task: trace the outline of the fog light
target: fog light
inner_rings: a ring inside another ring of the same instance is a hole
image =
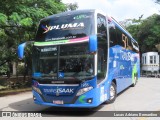
[[[34,95],[33,98],[34,102],[36,99],[36,97]]]
[[[93,99],[92,98],[88,98],[90,99],[87,99],[87,103],[92,103]]]

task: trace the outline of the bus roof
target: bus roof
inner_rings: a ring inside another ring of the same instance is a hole
[[[132,40],[132,41],[137,42],[127,30],[121,25],[112,17],[108,17],[109,16],[102,11],[97,9],[86,9],[84,10],[78,10],[68,11],[56,14],[49,16],[45,18],[41,19],[41,21],[48,19],[50,19],[54,17],[59,17],[68,15],[73,14],[77,14],[91,12],[103,13],[103,15],[104,15],[109,18],[116,24],[119,29],[120,29],[129,36]]]

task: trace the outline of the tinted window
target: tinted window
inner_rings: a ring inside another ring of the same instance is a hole
[[[124,44],[122,40],[123,39],[122,32],[116,25],[112,20],[108,20],[109,30],[110,43],[110,47],[117,45],[124,46]]]
[[[109,29],[110,45],[110,47],[117,45],[119,45],[124,48],[128,50],[133,50],[131,51],[138,52],[139,50],[139,48],[138,43],[129,36],[122,30],[121,29],[119,26],[114,23],[115,22],[109,19],[108,21]]]
[[[41,73],[42,77],[54,78],[54,80],[60,79],[73,80],[77,79],[82,80],[86,79],[87,80],[94,76],[94,58],[93,54],[89,54],[88,47],[88,43],[86,42],[87,43],[71,44],[58,46],[40,47],[33,47],[33,73]],[[60,78],[57,78],[57,73],[58,71],[58,74],[63,74],[63,76],[58,76]]]
[[[133,50],[133,51],[138,53],[139,49],[138,43],[136,41],[132,40],[131,39]]]
[[[124,41],[122,39],[122,34],[123,34],[121,30],[116,26],[117,38],[117,44],[123,47],[124,47]]]
[[[118,44],[117,41],[116,29],[113,27],[112,26],[109,30],[110,40],[110,47],[114,46]]]
[[[94,28],[93,19],[94,18],[93,13],[80,13],[82,14],[78,14],[56,17],[52,17],[42,20],[39,26],[36,37],[36,41],[51,41],[55,40],[70,39],[83,37],[88,36],[93,33]]]
[[[102,80],[104,79],[106,75],[107,65],[107,48],[108,50],[107,45],[107,34],[106,21],[106,17],[101,15],[98,15],[97,20],[97,26],[98,42],[98,72],[97,76],[98,80]]]

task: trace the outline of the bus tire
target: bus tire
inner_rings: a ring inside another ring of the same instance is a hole
[[[110,95],[108,96],[110,96],[109,100],[108,100],[104,103],[110,104],[108,103],[113,103],[115,100],[117,96],[117,91],[116,86],[114,82],[112,82],[110,86],[110,87],[109,91],[110,89],[109,93]]]
[[[137,83],[138,78],[138,74],[136,74],[138,73],[134,74],[134,82],[131,86],[131,87],[135,87]]]

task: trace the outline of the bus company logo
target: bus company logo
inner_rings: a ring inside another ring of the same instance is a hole
[[[55,93],[57,95],[65,93],[71,93],[69,94],[74,93],[74,89],[72,88],[57,88],[55,89],[44,89],[44,92],[47,93]]]
[[[132,53],[128,52],[127,53],[122,51],[122,60],[130,61],[131,59]]]
[[[58,86],[56,92],[56,96],[59,96],[60,94],[58,90]]]
[[[64,72],[59,72],[58,74],[59,78],[64,78]]]
[[[46,33],[52,30],[62,30],[75,29],[79,29],[84,28],[84,23],[82,22],[80,23],[73,23],[58,25],[51,26],[45,25],[41,25],[41,26],[44,31],[43,33]]]
[[[42,33],[46,33],[50,30],[51,26],[49,26],[45,25],[47,26],[41,25],[42,28],[45,32]]]

